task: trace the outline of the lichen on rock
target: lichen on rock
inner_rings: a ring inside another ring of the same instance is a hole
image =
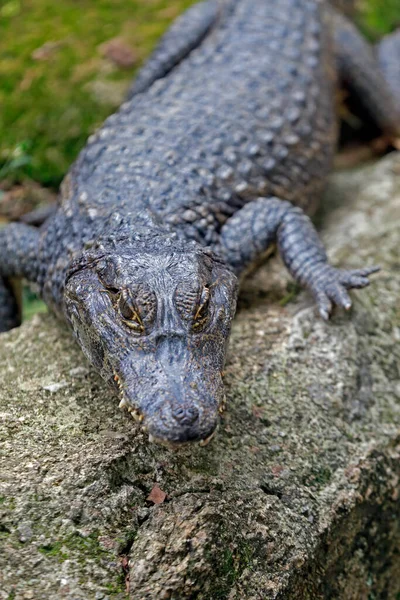
[[[149,444],[139,427],[118,409],[118,402],[86,364],[67,330],[49,316],[39,316],[0,338],[1,497],[0,552],[0,599],[169,599],[173,600],[344,599],[397,598],[400,590],[400,498],[400,370],[400,154],[392,154],[375,165],[333,176],[323,212],[323,235],[334,264],[354,266],[377,263],[384,267],[368,289],[353,294],[354,306],[350,314],[338,312],[328,324],[318,319],[308,293],[294,290],[279,259],[273,259],[246,283],[234,327],[226,373],[228,406],[216,438],[207,448],[191,447],[175,452]]]

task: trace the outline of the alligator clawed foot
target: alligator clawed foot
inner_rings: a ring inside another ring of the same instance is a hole
[[[381,270],[379,266],[375,266],[352,270],[337,269],[328,265],[324,265],[324,267],[313,279],[310,289],[317,303],[319,314],[324,320],[328,320],[332,311],[334,304],[348,310],[351,308],[352,302],[347,290],[364,288],[370,284],[369,276]]]

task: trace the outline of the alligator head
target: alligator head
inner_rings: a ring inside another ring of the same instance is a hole
[[[206,442],[215,431],[225,401],[222,374],[232,318],[235,312],[237,293],[237,280],[230,270],[212,252],[195,244],[154,241],[150,244],[141,243],[87,251],[71,264],[64,289],[65,313],[86,356],[103,377],[113,386],[120,396],[120,406],[127,408],[149,434],[150,440],[172,445],[193,441]]]

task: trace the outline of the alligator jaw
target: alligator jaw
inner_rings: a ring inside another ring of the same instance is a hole
[[[143,423],[144,419],[144,415],[137,409],[132,406],[125,397],[121,387],[120,391],[122,399],[119,404],[119,409],[126,409],[131,415],[134,420],[139,423]],[[149,434],[149,442],[164,446],[172,450],[176,450],[189,445],[194,445],[196,442],[190,441],[176,443],[161,439]],[[208,445],[215,436],[217,431],[217,427],[210,436],[197,442],[198,443],[200,447],[204,447]],[[219,410],[220,414],[225,410],[226,402],[224,398]],[[142,425],[141,430],[146,433],[148,428],[144,425]]]
[[[133,419],[139,423],[142,423],[144,419],[144,415],[137,409],[135,408],[123,397],[119,404],[119,408],[122,409],[126,408],[131,415]]]
[[[156,437],[149,433],[149,442],[154,444],[161,445],[171,450],[177,451],[186,447],[195,445],[197,443],[200,447],[204,447],[208,445],[215,436],[217,431],[217,427],[208,438],[196,442],[190,441],[184,442],[180,442],[176,443],[161,439]]]
[[[138,409],[132,405],[125,395],[124,388],[120,378],[116,372],[114,372],[113,380],[117,383],[120,398],[119,407],[122,410],[126,409],[131,415],[134,420],[142,425],[141,430],[145,433],[149,432],[146,426],[143,422],[145,418],[143,413]],[[184,447],[198,443],[199,447],[204,447],[208,445],[215,436],[217,431],[217,426],[214,431],[206,438],[196,441],[178,442],[174,442],[163,439],[153,435],[154,434],[149,434],[149,442],[164,446],[172,450],[177,450]],[[219,405],[218,411],[221,416],[226,409],[226,397],[224,396]]]
[[[142,423],[144,419],[144,415],[128,401],[125,395],[123,387],[120,378],[117,373],[114,373],[114,380],[117,384],[119,391],[120,397],[121,399],[119,403],[119,408],[122,410],[126,408],[131,415],[133,419],[139,423]],[[147,430],[144,426],[142,429]]]

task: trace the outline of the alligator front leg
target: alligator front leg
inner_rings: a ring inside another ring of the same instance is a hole
[[[14,277],[21,278],[25,278],[31,281],[37,281],[39,270],[38,252],[39,238],[39,233],[37,229],[23,224],[15,223],[7,226],[0,230],[0,332],[9,330],[19,325],[20,321],[18,306],[9,279]]]
[[[221,231],[219,252],[227,263],[231,266],[238,276],[259,260],[272,244],[277,243],[282,259],[294,279],[310,290],[316,301],[321,318],[328,319],[334,303],[348,310],[352,305],[347,290],[353,288],[363,288],[369,284],[368,276],[379,270],[379,267],[370,267],[354,270],[337,269],[329,264],[325,250],[311,221],[300,208],[274,197],[260,198],[247,204],[225,223]]]

